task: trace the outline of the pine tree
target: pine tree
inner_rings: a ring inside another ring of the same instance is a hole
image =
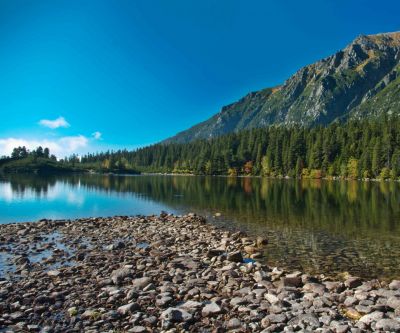
[[[378,136],[376,139],[376,142],[373,149],[372,158],[372,164],[371,168],[374,176],[377,177],[378,177],[379,174],[382,166],[382,161],[381,140]]]

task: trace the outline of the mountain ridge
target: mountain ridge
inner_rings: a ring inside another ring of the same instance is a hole
[[[183,143],[199,139],[212,138],[221,135],[246,129],[271,125],[287,125],[298,124],[306,126],[326,125],[335,121],[353,118],[362,118],[376,116],[386,113],[391,114],[400,114],[400,31],[370,35],[361,35],[356,38],[343,49],[310,65],[304,66],[280,85],[249,93],[237,101],[222,107],[220,112],[208,119],[163,141],[164,143],[177,142]]]

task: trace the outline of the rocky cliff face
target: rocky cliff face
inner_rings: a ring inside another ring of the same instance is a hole
[[[209,138],[239,130],[276,124],[288,125],[293,123],[309,126],[320,124],[327,124],[339,119],[369,117],[385,113],[400,114],[400,32],[361,36],[357,38],[345,48],[333,55],[301,69],[280,86],[251,93],[234,103],[224,107],[218,114],[203,122],[166,140],[166,142],[186,142],[200,138]]]

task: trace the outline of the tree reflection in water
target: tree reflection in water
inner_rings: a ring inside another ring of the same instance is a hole
[[[304,269],[311,272],[327,272],[331,274],[346,271],[368,277],[391,277],[400,275],[400,183],[389,182],[326,181],[322,180],[281,180],[254,178],[146,175],[140,176],[118,176],[88,174],[80,175],[41,177],[33,175],[11,175],[2,180],[2,184],[10,184],[13,195],[23,198],[25,193],[34,193],[38,197],[45,198],[49,191],[57,184],[63,184],[68,191],[84,189],[85,193],[98,192],[107,193],[112,197],[124,194],[151,200],[163,205],[172,212],[185,212],[194,211],[208,216],[211,222],[233,229],[239,228],[255,235],[261,234],[269,237],[270,243],[265,249],[266,259],[269,263]],[[221,217],[212,217],[216,212],[221,213]],[[115,215],[121,214],[115,210]]]

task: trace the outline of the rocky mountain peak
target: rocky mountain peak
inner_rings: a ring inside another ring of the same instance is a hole
[[[343,49],[328,57],[300,69],[280,86],[265,89],[250,93],[238,101],[226,106],[215,116],[206,121],[180,133],[165,142],[185,142],[200,138],[208,138],[227,133],[244,129],[277,124],[281,125],[300,124],[306,126],[324,124],[353,117],[366,117],[379,115],[385,113],[400,114],[400,32],[392,32],[373,35],[361,35],[356,38]]]

